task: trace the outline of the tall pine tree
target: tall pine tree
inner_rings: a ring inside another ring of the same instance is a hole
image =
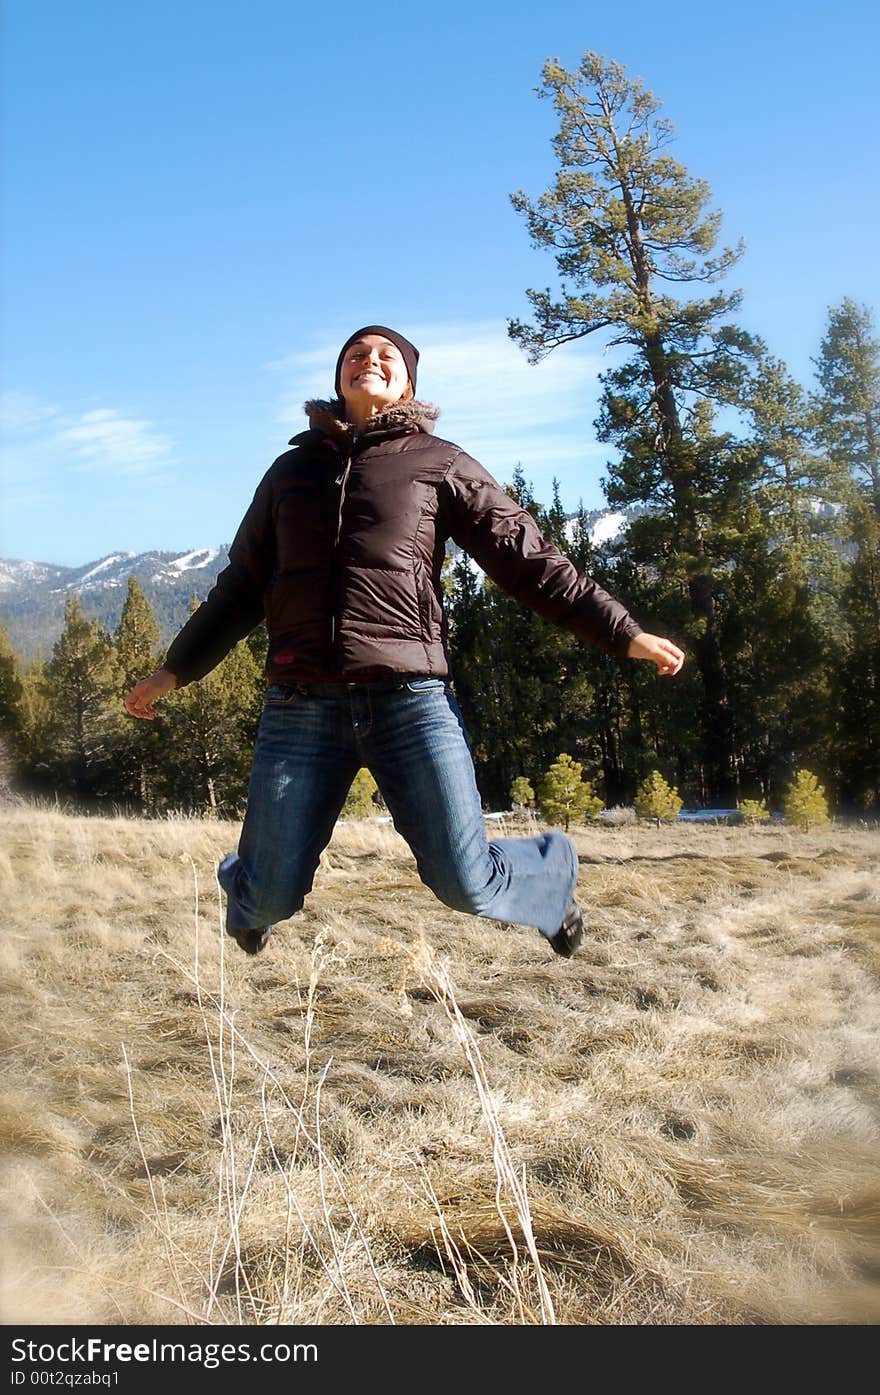
[[[559,345],[600,332],[627,352],[623,364],[605,374],[599,434],[620,450],[619,462],[609,465],[608,499],[613,504],[643,503],[660,511],[666,527],[635,521],[629,541],[648,567],[661,568],[668,591],[685,593],[690,609],[690,643],[701,677],[702,763],[708,794],[729,798],[734,782],[734,735],[718,613],[719,569],[728,561],[726,532],[748,486],[748,458],[729,437],[714,430],[713,406],[739,403],[757,344],[729,319],[741,301],[738,292],[685,299],[683,287],[720,280],[736,262],[742,248],[715,250],[721,215],[707,210],[710,189],[666,153],[673,127],[658,115],[659,102],[620,65],[588,52],[574,72],[547,61],[539,94],[553,101],[560,122],[554,145],[558,166],[555,184],[534,203],[522,191],[512,196],[514,207],[525,216],[533,243],[554,253],[562,292],[528,291],[535,322],[510,321],[509,332],[535,362]]]
[[[805,392],[780,361],[763,354],[746,405],[753,427],[754,487],[740,520],[736,562],[726,583],[730,599],[723,643],[728,658],[735,719],[739,793],[779,801],[783,785],[803,758],[826,766],[828,753],[830,684],[839,646],[841,565],[835,510],[840,496],[838,478],[812,444],[813,413]]]
[[[23,675],[17,742],[17,769],[24,783],[35,792],[45,795],[55,792],[55,771],[58,762],[54,760],[53,710],[44,664],[35,663]]]
[[[45,693],[50,705],[50,731],[51,749],[47,754],[47,762],[55,772],[59,787],[82,799],[98,798],[114,791],[113,743],[122,725],[120,673],[112,641],[99,622],[87,620],[77,595],[71,592],[66,601],[64,628],[45,670]]]
[[[834,749],[843,800],[859,808],[880,808],[880,342],[875,335],[871,310],[846,298],[840,306],[830,311],[828,327],[816,361],[818,388],[815,398],[818,443],[846,485],[844,518],[850,546],[841,606],[843,651],[835,670],[834,701]]]
[[[815,400],[818,417],[817,436],[828,457],[858,485],[876,512],[880,513],[880,343],[875,334],[872,314],[869,308],[846,298],[841,305],[830,310],[827,330],[815,363],[819,385]]]
[[[131,575],[115,639],[123,688],[126,692],[158,666],[161,635],[152,607],[135,576]],[[161,734],[154,722],[144,722],[130,718],[120,734],[116,750],[116,765],[122,794],[135,801],[141,812],[147,811],[154,805],[158,771],[161,764]]]

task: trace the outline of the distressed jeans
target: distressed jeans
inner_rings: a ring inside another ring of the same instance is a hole
[[[237,852],[221,861],[218,876],[227,897],[227,929],[231,932],[265,928],[301,909],[356,772],[364,766],[371,770],[397,830],[413,852],[421,879],[444,904],[456,910],[536,928],[549,937],[556,933],[572,900],[577,874],[577,855],[571,839],[557,831],[530,838],[487,841],[481,803],[460,711],[449,684],[439,678],[401,680],[358,685],[297,685],[268,688],[260,722],[249,785],[247,808]]]

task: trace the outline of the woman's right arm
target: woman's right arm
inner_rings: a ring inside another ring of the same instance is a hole
[[[171,644],[162,667],[134,686],[124,699],[126,709],[132,716],[152,718],[155,714],[154,703],[169,692],[202,678],[221,662],[239,640],[249,634],[264,617],[264,593],[274,568],[274,531],[270,471],[261,482],[229,550],[229,564],[218,576],[206,599],[193,613]]]

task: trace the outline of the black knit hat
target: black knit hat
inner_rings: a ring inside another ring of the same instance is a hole
[[[341,370],[345,353],[352,344],[363,337],[371,334],[383,336],[398,348],[406,365],[410,382],[415,393],[419,352],[412,343],[399,333],[385,326],[377,325],[369,325],[358,330],[347,339],[338,356],[335,375],[335,392],[341,397]]]

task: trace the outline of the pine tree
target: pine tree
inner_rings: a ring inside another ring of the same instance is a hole
[[[163,746],[163,759],[160,774],[164,803],[187,809],[211,810],[234,818],[244,807],[254,743],[262,702],[264,681],[248,644],[242,641],[203,679],[167,696],[156,719]],[[194,599],[192,609],[199,605]]]
[[[868,498],[855,498],[847,512],[851,533],[851,557],[848,565],[841,603],[843,647],[835,668],[832,692],[833,723],[830,755],[839,774],[840,793],[847,802],[863,810],[880,808],[880,517]]]
[[[552,481],[552,501],[549,508],[542,511],[541,526],[542,534],[546,540],[554,543],[564,551],[568,551],[568,520],[561,501],[560,486],[558,479],[554,477]]]
[[[746,824],[755,825],[761,824],[770,820],[770,813],[763,801],[757,800],[743,799],[738,806],[740,815]]]
[[[533,787],[526,777],[520,775],[512,783],[510,793],[512,803],[515,808],[525,809],[533,807],[535,803],[535,793]]]
[[[607,492],[610,504],[644,503],[661,511],[663,524],[637,522],[630,527],[630,545],[645,565],[660,570],[674,606],[677,594],[687,598],[691,618],[686,645],[695,655],[701,680],[702,758],[712,793],[723,794],[733,787],[734,734],[717,610],[718,575],[725,561],[724,528],[735,518],[747,487],[751,460],[730,436],[715,430],[713,406],[740,403],[757,343],[729,320],[741,300],[737,293],[686,300],[663,287],[717,281],[734,266],[742,247],[714,252],[721,214],[706,211],[710,191],[665,152],[673,133],[655,98],[620,65],[588,52],[574,73],[547,61],[539,95],[552,100],[561,124],[553,142],[559,166],[554,186],[533,204],[522,191],[512,196],[514,207],[526,217],[533,244],[553,250],[562,286],[559,299],[547,291],[528,291],[535,322],[510,321],[509,332],[535,362],[560,345],[601,331],[628,353],[624,364],[605,373],[599,436],[620,449],[620,461],[609,465]]]
[[[550,823],[562,823],[567,832],[571,821],[597,816],[604,804],[594,793],[591,783],[582,778],[583,766],[566,753],[561,753],[547,771],[539,787],[539,797],[542,814]]]
[[[783,802],[783,812],[786,820],[797,825],[806,831],[811,827],[826,825],[829,821],[828,805],[824,788],[820,785],[816,776],[807,769],[799,769],[796,774],[795,780],[786,792]]]
[[[724,580],[722,643],[727,662],[732,710],[735,718],[737,773],[740,788],[760,787],[764,797],[779,796],[779,782],[799,759],[828,761],[830,690],[841,647],[840,597],[842,568],[835,508],[840,496],[840,478],[812,444],[813,413],[803,391],[780,362],[764,354],[755,374],[747,406],[755,431],[749,447],[754,453],[755,485],[737,523],[736,563]]]
[[[124,686],[126,691],[154,670],[158,664],[161,636],[154,612],[136,577],[129,576],[127,591],[115,637],[116,649]]]
[[[541,619],[486,578],[480,584],[466,561],[460,560],[454,567],[454,587],[449,601],[450,647],[457,694],[470,736],[479,787],[484,798],[496,807],[507,799],[512,781],[525,769],[543,769],[562,744],[596,760],[592,753],[582,749],[590,729],[593,687],[589,664],[598,656],[570,633]],[[518,466],[506,492],[534,518],[545,538],[555,530],[564,551],[567,545],[557,490],[550,510],[544,510]]]
[[[655,770],[641,784],[636,795],[634,806],[638,818],[660,820],[673,820],[682,808],[682,801],[676,788],[670,786],[660,773]]]
[[[264,672],[268,653],[268,633],[265,623],[261,623],[245,638],[244,642],[250,651],[260,672]]]
[[[876,511],[880,513],[880,341],[875,337],[872,314],[869,308],[846,298],[840,306],[830,311],[828,327],[815,363],[820,384],[815,400],[818,418],[817,437],[828,456],[868,493]]]
[[[29,781],[38,781],[49,771],[49,760],[52,749],[52,732],[53,717],[44,665],[38,663],[31,666],[23,675],[17,742],[21,770]]]
[[[22,690],[21,674],[17,657],[11,647],[5,626],[0,621],[0,734],[13,739],[19,727]]]
[[[122,723],[120,671],[112,641],[99,622],[87,620],[78,596],[73,592],[67,598],[63,631],[45,668],[45,691],[51,714],[48,736],[52,745],[46,757],[61,787],[81,798],[98,798],[113,791],[113,745]]]
[[[815,580],[835,559],[834,509],[845,495],[844,476],[837,464],[813,448],[817,414],[804,391],[779,360],[763,354],[754,378],[746,405],[755,425],[754,445],[757,455],[754,497],[775,549],[784,546]]]
[[[17,658],[11,647],[5,627],[0,621],[0,792],[6,786],[14,771],[20,736],[22,719],[22,696],[23,690]]]
[[[487,706],[483,696],[490,679],[491,655],[487,596],[466,555],[459,555],[452,565],[452,585],[447,601],[447,613],[449,624],[449,645],[457,699],[462,709],[468,731],[480,791],[485,796],[485,772],[491,753]]]
[[[154,612],[136,577],[131,575],[115,639],[117,655],[122,677],[123,691],[127,692],[139,681],[158,667],[161,636]],[[121,793],[136,800],[142,812],[154,805],[158,772],[161,762],[161,729],[153,722],[144,722],[131,718],[123,729],[117,742],[116,759]]]
[[[832,740],[822,764],[837,777],[839,798],[862,808],[880,807],[880,342],[875,336],[871,311],[847,298],[829,314],[828,328],[815,363],[819,385],[814,401],[817,420],[816,439],[839,478],[846,482],[842,528],[848,554],[841,594],[839,641],[830,706],[833,714]]]
[[[350,818],[363,819],[370,817],[375,811],[374,797],[378,789],[377,784],[371,773],[366,767],[362,767],[355,776],[342,810],[343,815]]]

